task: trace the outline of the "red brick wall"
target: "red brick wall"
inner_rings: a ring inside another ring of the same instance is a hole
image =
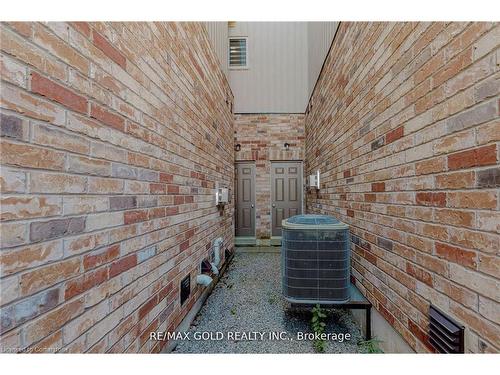
[[[148,341],[149,330],[175,328],[202,292],[193,282],[199,263],[208,254],[211,241],[223,235],[226,247],[233,247],[232,205],[219,214],[214,204],[213,188],[216,180],[231,185],[233,180],[233,121],[231,110],[232,95],[202,26],[197,23],[14,23],[1,25],[1,163],[2,212],[0,265],[1,277],[1,351],[14,351],[24,348],[55,348],[71,352],[152,352],[160,349],[159,343]],[[179,281],[190,272],[193,288],[190,298],[181,308],[179,298]]]
[[[256,171],[255,192],[256,198],[256,237],[259,244],[268,245],[271,234],[271,161],[304,161],[304,115],[300,114],[235,114],[234,144],[241,144],[241,150],[235,153],[235,161],[256,161]],[[284,145],[287,141],[290,145],[289,150],[285,150]]]
[[[500,224],[499,203],[500,171],[499,167],[500,137],[499,102],[500,24],[481,23],[342,23],[312,97],[310,110],[305,119],[307,174],[321,170],[321,191],[307,195],[307,211],[333,214],[350,225],[353,236],[352,268],[356,283],[377,309],[417,352],[430,351],[427,341],[429,303],[436,305],[466,326],[466,352],[498,352],[500,348],[500,283],[499,274]]]

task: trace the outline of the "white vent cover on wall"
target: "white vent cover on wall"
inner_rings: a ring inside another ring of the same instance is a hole
[[[248,68],[248,37],[230,37],[229,40],[229,67],[232,69],[244,69]]]
[[[320,188],[320,172],[318,169],[315,174],[309,175],[307,181],[307,187],[310,189],[314,189],[319,190]]]

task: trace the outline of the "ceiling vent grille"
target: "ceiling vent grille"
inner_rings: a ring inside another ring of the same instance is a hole
[[[229,40],[229,67],[233,69],[244,69],[248,67],[248,55],[247,51],[248,39],[245,37],[231,37]]]
[[[443,313],[433,306],[430,306],[429,315],[430,315],[429,334],[429,341],[439,353],[464,353],[464,326],[461,325],[448,316]]]

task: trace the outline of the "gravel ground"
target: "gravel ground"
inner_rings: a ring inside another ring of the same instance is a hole
[[[310,326],[310,311],[292,312],[287,310],[288,305],[281,295],[280,264],[280,253],[241,253],[237,252],[229,268],[216,286],[192,324],[189,331],[190,340],[180,340],[173,353],[314,353],[313,342],[309,340],[301,341],[297,340],[297,332],[312,332]],[[351,340],[329,340],[326,345],[325,353],[354,353],[362,351],[357,344],[362,338],[362,334],[349,313],[342,310],[331,310],[326,321],[326,333],[351,333]],[[264,338],[253,341],[235,337],[228,339],[228,335],[234,332],[264,332]],[[195,333],[208,332],[217,332],[221,332],[225,337],[221,340],[195,340]],[[266,336],[270,332],[286,332],[286,340],[271,340]]]

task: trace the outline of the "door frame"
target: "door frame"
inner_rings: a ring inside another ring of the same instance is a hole
[[[281,236],[273,236],[273,222],[274,224],[273,215],[273,206],[272,208],[273,200],[273,185],[272,187],[273,181],[273,163],[296,163],[299,165],[300,171],[299,175],[301,180],[300,182],[301,190],[300,195],[301,193],[301,214],[305,213],[304,212],[304,183],[304,179],[303,172],[304,174],[303,164],[303,160],[270,160],[270,174],[269,178],[270,194],[270,207],[269,205],[270,212],[271,226],[270,231],[271,239],[275,238],[276,239],[281,239]]]
[[[235,170],[238,164],[253,164],[253,171],[252,175],[253,181],[253,198],[254,206],[253,215],[254,231],[253,236],[237,236],[236,233],[237,230],[235,222],[235,232],[233,236],[242,238],[247,237],[251,237],[256,238],[256,229],[257,225],[256,218],[257,205],[256,200],[256,160],[238,160],[234,162]],[[235,190],[235,204],[234,208],[235,210],[235,219],[237,219],[238,189],[237,182],[238,176],[235,172],[235,181],[236,185]]]

